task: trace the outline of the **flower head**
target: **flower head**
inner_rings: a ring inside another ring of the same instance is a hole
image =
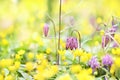
[[[88,64],[89,64],[92,69],[100,68],[99,67],[100,65],[96,57],[94,57],[96,56],[92,57]]]
[[[107,43],[108,45],[109,40],[109,36],[104,35],[102,38],[102,48],[106,47]]]
[[[111,36],[115,36],[114,35],[118,28],[118,24],[114,24],[116,25],[112,25],[112,26],[109,30],[109,31],[111,34]]]
[[[113,60],[111,56],[108,54],[106,54],[102,59],[102,64],[107,66],[111,65],[110,66],[113,64]]]
[[[43,28],[43,32],[45,37],[47,37],[49,29],[49,25],[47,24],[45,24]]]
[[[27,71],[31,71],[35,68],[34,67],[32,62],[27,62],[26,65],[26,69]]]
[[[116,24],[117,25],[113,25],[110,29],[109,31],[114,33],[115,32],[117,31],[118,25]]]
[[[112,21],[112,29],[111,27],[110,32],[113,31],[111,32],[116,32],[118,27],[118,24],[116,24],[116,20],[113,16]]]
[[[77,38],[73,37],[68,37],[66,43],[66,49],[71,49],[72,50],[78,48],[78,43]]]

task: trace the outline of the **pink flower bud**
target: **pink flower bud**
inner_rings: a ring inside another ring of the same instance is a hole
[[[47,37],[49,29],[49,25],[47,24],[45,24],[43,28],[43,32],[45,37]]]

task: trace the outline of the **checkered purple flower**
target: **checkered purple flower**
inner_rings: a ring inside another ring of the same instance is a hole
[[[49,25],[47,24],[45,24],[43,28],[43,32],[45,37],[47,37],[49,29]]]
[[[108,45],[109,40],[109,36],[104,35],[102,38],[102,48],[106,47],[107,43]]]
[[[78,42],[77,38],[73,37],[68,37],[66,41],[66,49],[71,49],[72,50],[78,48]]]
[[[116,24],[114,18],[113,18],[112,22],[112,26],[108,31],[107,29],[105,33],[106,34],[106,33],[112,35],[110,36],[114,37],[114,35],[118,28],[118,24]],[[105,35],[102,37],[102,48],[106,47],[106,45],[107,45],[109,41],[114,41],[107,35]],[[118,45],[114,44],[113,47]]]

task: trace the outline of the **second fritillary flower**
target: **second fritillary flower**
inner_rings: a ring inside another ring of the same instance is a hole
[[[73,37],[68,37],[66,41],[66,49],[71,49],[71,50],[79,48],[78,47],[78,42],[77,38]]]

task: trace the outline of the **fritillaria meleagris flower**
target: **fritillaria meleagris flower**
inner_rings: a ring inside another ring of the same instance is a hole
[[[43,32],[45,37],[47,37],[48,36],[49,26],[48,24],[45,24],[43,28]]]
[[[109,40],[109,36],[105,35],[102,37],[102,48],[106,47],[107,43],[108,45]]]
[[[90,60],[88,64],[89,64],[92,69],[94,70],[100,67],[100,64],[95,56],[93,56]]]
[[[114,35],[118,28],[118,25],[114,17],[112,19],[112,26],[109,31],[108,29],[108,32],[110,32],[112,37],[113,35],[114,37]]]
[[[106,54],[102,59],[102,64],[105,66],[111,66],[113,64],[113,60],[111,56],[108,54]]]
[[[118,27],[117,23],[116,25],[113,25],[110,30],[110,32],[116,32]]]
[[[116,24],[114,18],[112,20],[112,27],[104,33],[106,34],[110,34],[113,38],[114,36],[114,35],[118,28],[118,24]],[[102,38],[102,48],[106,47],[106,46],[110,40],[111,42],[112,40],[108,35],[104,35]],[[118,45],[115,43],[114,42],[113,47],[117,47]]]
[[[115,36],[114,35],[118,28],[118,27],[117,23],[116,25],[112,25],[112,26],[109,31],[111,34],[111,36]]]
[[[106,47],[106,46],[110,40],[112,40],[108,35],[104,35],[102,38],[102,48]],[[108,32],[105,33],[110,33],[111,36],[114,37],[114,35],[117,30],[118,26],[117,25],[113,25]]]
[[[78,42],[77,38],[73,37],[68,37],[66,41],[66,49],[71,49],[72,50],[78,48]]]

